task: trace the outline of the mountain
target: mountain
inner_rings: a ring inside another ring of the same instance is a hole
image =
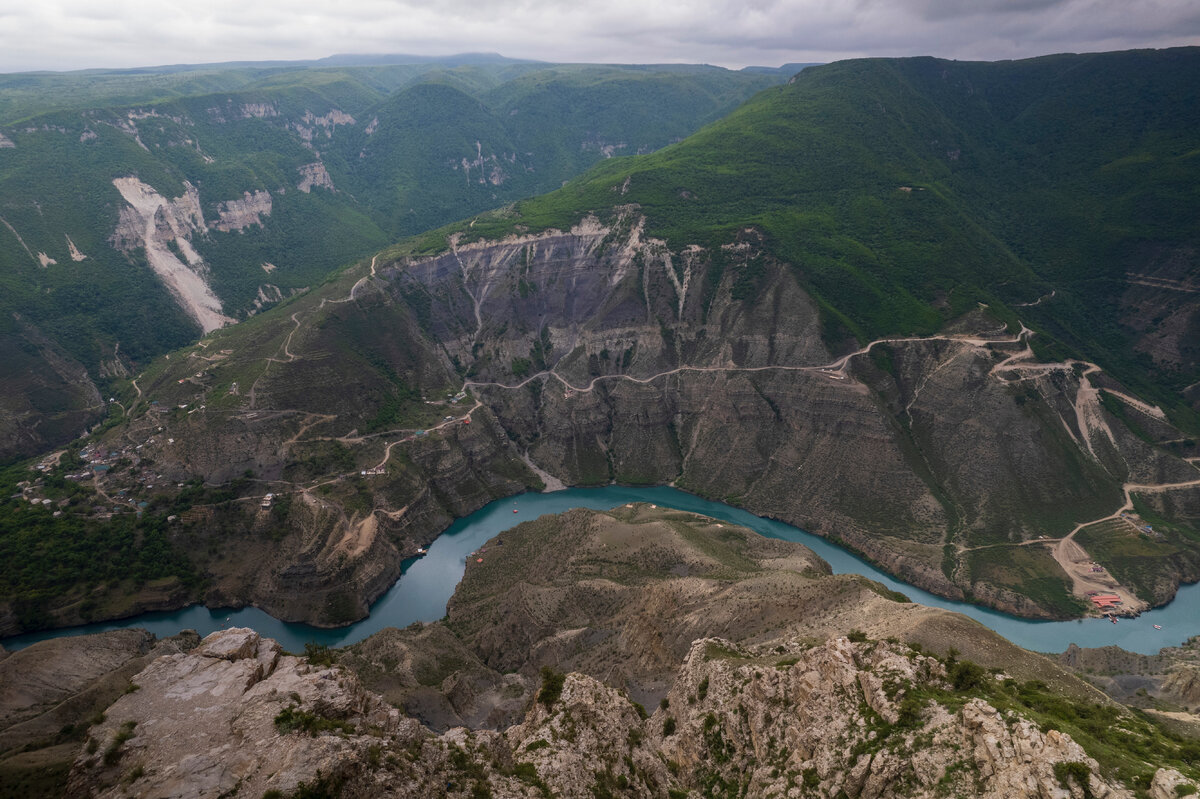
[[[557,191],[406,240],[265,312],[157,361],[120,395],[112,427],[88,446],[43,462],[41,476],[10,469],[4,556],[26,565],[6,586],[5,632],[111,616],[125,609],[201,599],[213,605],[255,604],[282,618],[334,625],[362,617],[410,556],[450,522],[498,497],[551,484],[669,484],[824,534],[929,591],[1033,617],[1066,619],[1094,611],[1088,593],[1116,593],[1124,613],[1171,600],[1178,583],[1200,578],[1200,479],[1187,345],[1194,304],[1194,215],[1165,208],[1163,196],[1187,209],[1196,144],[1193,95],[1200,50],[1182,49],[971,65],[920,58],[853,61],[808,69],[677,144],[638,157],[609,159]],[[139,569],[140,581],[117,581],[86,557],[97,550]],[[80,554],[89,568],[60,570],[47,561],[55,547]],[[106,469],[99,480],[75,480],[83,458]],[[131,534],[155,542],[153,559],[125,544]],[[1141,302],[1162,309],[1158,320],[1134,319]],[[456,89],[439,84],[419,91],[457,99]],[[1150,217],[1122,217],[1121,209],[1158,208]],[[122,537],[82,536],[109,523]]]
[[[763,796],[794,793],[815,796],[1177,796],[1196,786],[1197,741],[1168,730],[1158,718],[1117,704],[1044,656],[1023,651],[962,616],[891,599],[881,587],[854,575],[834,575],[810,550],[703,517],[634,503],[608,512],[577,510],[524,523],[484,545],[440,622],[381,632],[345,651],[311,647],[299,657],[248,629],[219,630],[200,642],[189,632],[160,642],[136,630],[41,642],[0,661],[10,695],[0,695],[0,774],[24,795],[99,796],[242,793],[253,796],[375,796],[390,791],[407,796]]]
[[[151,358],[224,324],[246,317],[322,280],[331,270],[397,239],[518,198],[549,191],[609,154],[655,150],[692,132],[781,78],[682,66],[625,67],[550,65],[480,56],[398,63],[395,56],[357,64],[218,66],[0,76],[0,350],[12,356],[0,360],[0,458],[28,455],[68,440],[104,418],[111,385],[143,368]]]
[[[820,66],[820,62],[789,62],[778,67],[756,66],[747,66],[742,68],[741,72],[746,72],[760,74],[782,74],[789,77],[795,75],[805,68],[815,66]]]

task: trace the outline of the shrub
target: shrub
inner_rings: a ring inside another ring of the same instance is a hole
[[[1074,761],[1063,761],[1054,764],[1054,772],[1061,785],[1069,791],[1071,787],[1071,781],[1075,782],[1083,792],[1084,799],[1093,799],[1094,795],[1090,789],[1090,769],[1085,763]]]
[[[565,681],[565,674],[557,671],[548,666],[543,666],[541,670],[542,684],[537,697],[537,701],[541,702],[545,707],[550,708],[557,702],[561,695]]]
[[[309,642],[305,644],[305,657],[309,665],[329,667],[335,665],[336,659],[336,653],[326,645],[313,642]]]

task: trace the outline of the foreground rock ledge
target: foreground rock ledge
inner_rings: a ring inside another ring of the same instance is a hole
[[[1086,769],[1089,793],[1097,797],[1133,797],[1132,791],[1099,777],[1101,767],[1070,738],[970,698],[955,712],[930,701],[903,731],[880,737],[881,724],[896,724],[905,692],[945,683],[944,665],[901,645],[834,638],[814,647],[795,641],[758,652],[718,638],[694,642],[663,704],[649,717],[617,690],[579,673],[564,676],[559,693],[532,697],[522,722],[502,731],[455,728],[439,736],[389,706],[341,668],[314,666],[246,628],[215,632],[189,653],[162,656],[134,678],[137,689],[121,697],[92,731],[70,774],[68,796],[242,797],[284,796],[317,791],[349,797],[394,796],[592,797],[597,789],[639,796],[723,795],[729,790],[751,796],[1025,796],[1064,799],[1084,795],[1083,785],[1056,777],[1055,764],[1067,762]],[[1189,783],[1176,771],[1159,769],[1149,793],[1158,799],[1174,796],[1176,785]]]

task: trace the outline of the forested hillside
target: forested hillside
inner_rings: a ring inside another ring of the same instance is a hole
[[[61,442],[104,415],[100,396],[113,378],[128,377],[153,356],[192,340],[200,333],[251,314],[323,279],[333,269],[399,238],[515,199],[550,190],[606,156],[658,149],[730,111],[756,91],[784,78],[703,67],[563,66],[466,57],[456,61],[344,66],[243,66],[0,76],[0,353],[0,458]]]

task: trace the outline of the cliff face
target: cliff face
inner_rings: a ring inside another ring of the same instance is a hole
[[[459,586],[446,621],[380,633],[344,652],[315,650],[305,659],[282,654],[276,644],[242,628],[213,633],[192,651],[169,653],[146,666],[78,744],[67,793],[72,796],[287,796],[323,791],[347,797],[402,796],[591,797],[624,791],[647,797],[708,796],[965,796],[1132,797],[1119,776],[1133,762],[1148,784],[1191,784],[1196,776],[1158,767],[1180,763],[1186,745],[1124,711],[1044,658],[1019,649],[961,616],[887,600],[861,581],[831,575],[809,550],[694,515],[637,505],[607,513],[576,511],[527,522],[488,544],[485,559]],[[1110,718],[1125,749],[1108,749],[1108,763],[1096,760],[1097,727],[1078,741],[1059,727],[1078,718]],[[1005,673],[934,654],[952,646],[980,663],[1005,663]]]
[[[831,354],[823,341],[821,313],[804,290],[802,270],[773,261],[752,229],[728,246],[674,251],[642,234],[643,221],[634,209],[617,209],[609,225],[589,218],[571,231],[458,246],[440,257],[408,260],[380,272],[418,312],[425,330],[468,375],[466,386],[482,399],[514,442],[537,466],[566,483],[668,483],[838,538],[908,580],[948,597],[971,596],[1023,616],[1062,616],[1070,605],[1031,597],[1021,583],[1028,577],[1067,581],[1044,548],[1026,549],[1031,571],[1016,580],[976,549],[1066,535],[1077,521],[1104,517],[1119,505],[1122,482],[1162,483],[1195,479],[1193,466],[1148,445],[1101,406],[1101,384],[1141,419],[1156,414],[1087,363],[1035,364],[1026,333],[1015,336],[983,309],[935,337],[876,341],[864,350]]]
[[[1072,582],[1046,545],[1025,545],[1044,536],[1051,545],[1082,520],[1105,518],[1122,504],[1122,484],[1175,484],[1194,479],[1195,467],[1146,440],[1145,430],[1174,435],[1158,412],[1088,363],[1038,363],[1025,330],[1014,334],[982,307],[932,337],[888,339],[831,352],[823,335],[827,322],[804,288],[803,271],[769,257],[752,228],[724,247],[675,250],[645,236],[637,208],[616,208],[606,223],[590,217],[569,231],[453,245],[444,255],[373,262],[296,301],[289,319],[264,320],[257,332],[222,331],[155,372],[142,388],[146,398],[189,411],[137,414],[112,440],[138,442],[170,481],[228,482],[248,470],[291,501],[292,515],[263,517],[249,503],[185,541],[213,578],[212,602],[258,604],[279,617],[331,625],[355,619],[398,573],[399,557],[423,545],[452,520],[495,499],[545,482],[670,484],[832,537],[920,587],[1032,617],[1069,617],[1084,610],[1071,596]],[[237,559],[206,556],[204,542],[233,524],[263,533],[243,542],[270,566],[246,570]],[[1170,556],[1169,581],[1200,576],[1182,537]]]

